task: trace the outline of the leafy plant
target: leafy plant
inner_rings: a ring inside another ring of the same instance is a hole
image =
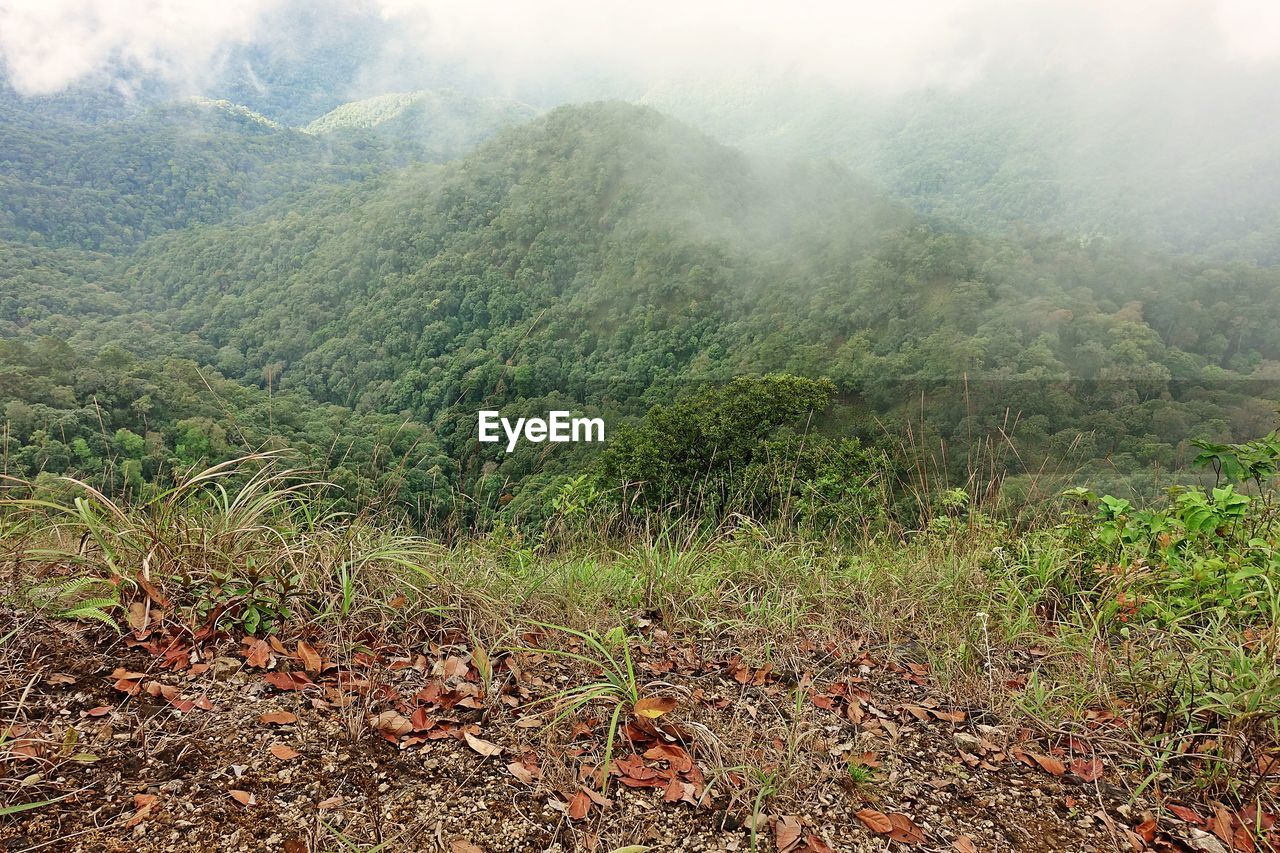
[[[607,790],[614,745],[625,712],[652,720],[669,710],[667,703],[642,695],[625,630],[619,626],[602,635],[534,621],[537,627],[567,635],[583,645],[584,653],[548,647],[513,649],[517,651],[552,655],[581,663],[601,673],[601,678],[562,690],[543,700],[554,704],[556,713],[551,726],[597,702],[601,702],[612,707],[606,731],[605,753],[601,767],[602,793]]]
[[[110,626],[119,632],[119,624],[110,612],[122,607],[119,588],[105,579],[86,576],[78,576],[52,583],[43,583],[30,587],[26,592],[26,598],[34,606],[46,613],[57,618],[77,620],[94,620]]]

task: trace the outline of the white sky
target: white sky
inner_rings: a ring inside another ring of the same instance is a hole
[[[645,79],[766,71],[798,74],[826,82],[894,92],[919,86],[964,82],[994,64],[1022,62],[1085,74],[1117,72],[1205,61],[1249,66],[1280,61],[1280,0],[820,0],[648,0],[644,3],[584,0],[350,0],[395,21],[405,43],[435,59],[468,62],[476,69],[528,83],[572,73],[615,73]],[[264,15],[291,4],[291,0],[0,0],[0,54],[14,84],[26,94],[50,93],[123,61],[174,78],[197,79],[223,49],[239,40],[288,38],[288,31],[263,32]]]

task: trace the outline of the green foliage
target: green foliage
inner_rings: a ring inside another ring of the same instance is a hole
[[[741,511],[754,517],[772,518],[784,513],[815,525],[854,520],[862,513],[874,513],[872,484],[878,475],[872,454],[864,452],[856,441],[830,439],[812,431],[813,420],[829,407],[833,384],[779,373],[758,377],[742,377],[682,399],[673,404],[654,406],[638,426],[617,430],[596,466],[599,483],[627,505],[651,511],[674,507],[695,517]]]
[[[839,167],[757,163],[655,112],[621,103],[561,108],[499,135],[455,163],[372,173],[335,148],[334,168],[300,182],[266,180],[261,198],[210,183],[206,228],[159,217],[130,237],[39,237],[40,243],[125,247],[139,235],[170,231],[119,257],[0,243],[0,273],[19,285],[0,294],[0,390],[10,428],[9,473],[74,472],[115,493],[165,482],[175,467],[205,464],[263,446],[295,445],[357,505],[386,496],[422,517],[466,528],[541,522],[560,480],[590,471],[597,447],[521,445],[513,454],[475,441],[478,408],[529,416],[559,407],[606,418],[610,440],[626,438],[653,406],[672,406],[685,391],[778,372],[834,386],[820,442],[797,423],[768,433],[704,425],[717,468],[750,457],[731,477],[693,487],[694,453],[669,480],[646,486],[645,507],[698,496],[718,513],[732,497],[754,514],[784,513],[820,526],[857,518],[869,437],[898,434],[909,417],[915,446],[936,457],[948,482],[966,482],[977,450],[992,436],[1017,448],[994,458],[988,479],[1078,476],[1115,495],[1146,496],[1187,467],[1189,438],[1226,443],[1273,428],[1271,364],[1280,362],[1276,270],[1154,256],[1125,246],[1030,236],[983,237],[919,219]],[[284,133],[243,112],[208,104],[164,113],[223,140],[203,157],[222,180],[240,150],[269,174],[296,175],[297,160],[315,161],[315,137]],[[186,167],[177,162],[180,188],[146,184],[139,198],[189,209]],[[65,142],[90,166],[96,149],[109,166],[124,154],[73,135]],[[22,120],[54,161],[59,135],[28,115]],[[59,222],[101,221],[107,213],[92,206]]]
[[[97,621],[118,629],[118,623],[110,612],[121,607],[120,590],[107,579],[83,575],[48,583],[38,583],[25,590],[25,600],[38,609],[56,618]]]

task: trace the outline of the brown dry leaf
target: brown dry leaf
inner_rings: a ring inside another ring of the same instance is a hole
[[[305,641],[300,640],[297,644],[297,653],[299,658],[303,664],[305,670],[310,673],[319,673],[321,669],[322,665],[321,657],[311,645]]]
[[[393,710],[388,710],[379,713],[370,718],[370,724],[372,728],[386,735],[394,737],[400,737],[413,731],[413,724],[409,719]]]
[[[125,828],[131,829],[148,818],[151,814],[158,800],[158,795],[140,793],[142,794],[135,794],[133,800],[135,811],[134,815],[125,823]]]
[[[786,853],[794,848],[800,841],[802,830],[799,820],[793,816],[778,816],[775,826],[775,842],[779,853]]]
[[[1060,776],[1064,775],[1066,769],[1063,762],[1054,757],[1031,752],[1032,759],[1046,772],[1054,776]]]
[[[807,853],[836,853],[836,851],[821,838],[813,834],[808,834],[805,838],[805,844],[808,849]]]
[[[918,826],[907,816],[899,813],[892,813],[887,816],[893,826],[889,834],[891,839],[906,844],[922,844],[925,839],[923,830]]]
[[[297,716],[287,711],[275,711],[262,714],[259,718],[260,722],[270,725],[285,725],[292,724],[297,722]]]
[[[678,745],[670,744],[657,744],[644,752],[643,757],[652,760],[666,760],[670,765],[671,769],[679,773],[685,773],[692,769],[693,763],[689,753]]]
[[[872,751],[867,751],[851,756],[848,760],[849,764],[872,768],[880,768],[881,762],[878,758],[876,753]]]
[[[1102,775],[1104,767],[1102,761],[1096,758],[1078,758],[1072,761],[1070,766],[1071,772],[1085,782],[1094,782]]]
[[[128,606],[127,620],[129,627],[136,632],[141,632],[146,626],[148,619],[146,602],[140,601],[134,601]]]
[[[234,789],[229,791],[230,796],[238,802],[247,807],[256,805],[256,798],[252,793],[238,789]]]
[[[488,757],[500,754],[503,750],[501,746],[482,739],[468,732],[464,732],[464,737],[468,745],[475,751],[483,756]]]
[[[167,607],[169,603],[167,599],[155,584],[139,570],[135,575],[135,579],[151,599],[157,604],[162,607]]]
[[[288,673],[276,671],[271,671],[264,676],[264,680],[280,690],[301,690],[313,683],[305,675],[295,672]]]
[[[952,844],[953,848],[960,853],[978,853],[978,848],[973,840],[968,835],[957,837]]]
[[[893,831],[894,825],[888,816],[874,809],[866,808],[855,813],[856,818],[871,831],[880,834],[887,834]]]
[[[534,777],[530,769],[522,763],[518,761],[513,761],[506,766],[511,775],[524,784],[529,785],[533,784]]]
[[[341,805],[346,799],[341,795],[336,795],[326,799],[317,804],[317,809],[322,811],[334,809]]]
[[[259,639],[248,646],[244,653],[246,664],[251,667],[258,668],[266,668],[269,664],[271,657],[271,646],[266,642]]]
[[[632,709],[637,716],[646,719],[655,719],[673,710],[677,704],[676,699],[669,697],[645,697],[638,700]]]
[[[291,760],[300,756],[301,753],[284,744],[278,743],[270,746],[270,751],[272,755],[281,760]]]
[[[450,853],[484,853],[484,849],[467,840],[456,839],[450,842]]]
[[[591,799],[584,791],[579,789],[570,800],[568,804],[567,811],[568,816],[574,820],[580,820],[586,817],[589,811],[591,803]]]

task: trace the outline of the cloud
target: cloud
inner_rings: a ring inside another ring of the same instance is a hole
[[[783,73],[827,83],[893,91],[936,85],[961,85],[987,70],[1021,64],[1082,74],[1103,74],[1197,62],[1256,64],[1280,60],[1280,5],[1270,0],[1018,0],[826,0],[652,0],[642,3],[578,0],[363,0],[360,7],[395,24],[396,44],[388,46],[387,56],[417,56],[525,87],[582,76],[638,81]],[[178,79],[197,79],[230,45],[268,38],[287,44],[289,15],[316,14],[306,0],[0,0],[0,55],[15,86],[26,93],[46,93],[122,67]]]
[[[281,4],[281,0],[199,0],[185,3],[178,0],[0,0],[0,53],[14,87],[26,94],[48,94],[103,72],[125,68],[172,79],[193,78],[202,75],[223,45],[252,38],[264,13]]]

